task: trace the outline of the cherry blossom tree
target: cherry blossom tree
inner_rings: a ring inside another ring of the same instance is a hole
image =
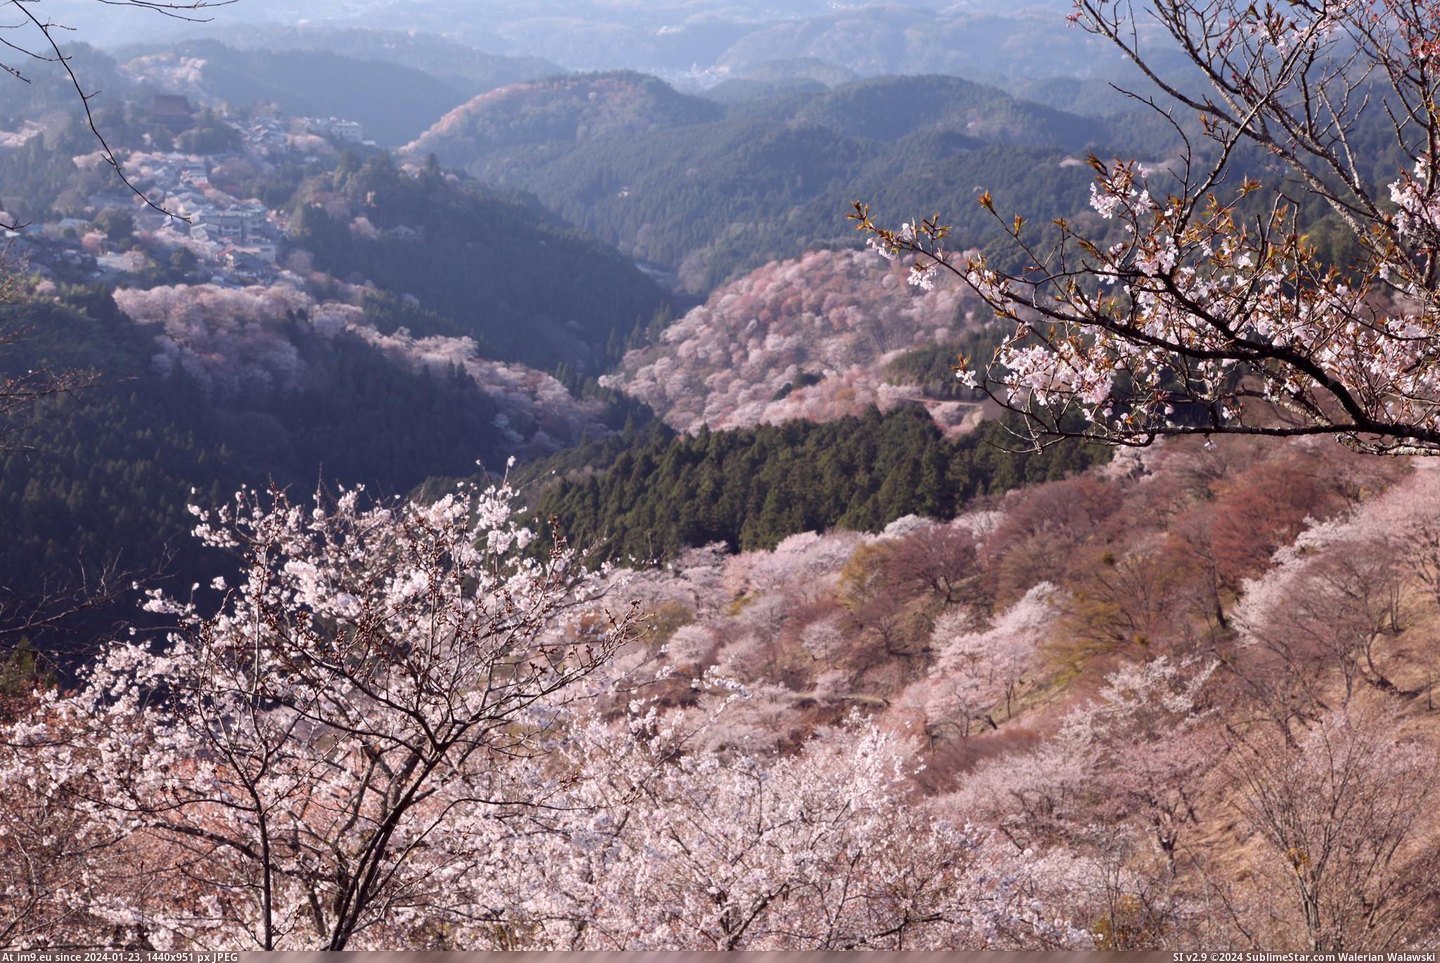
[[[462,490],[429,505],[406,503],[365,507],[354,490],[306,507],[279,493],[240,492],[234,505],[200,515],[197,533],[207,545],[239,553],[242,574],[219,610],[205,617],[197,604],[151,592],[150,608],[174,615],[180,628],[157,648],[132,639],[112,644],[88,670],[75,694],[46,693],[36,711],[46,725],[13,725],[3,735],[18,764],[46,777],[30,783],[53,811],[76,813],[103,838],[106,832],[150,840],[166,861],[154,871],[167,881],[167,900],[147,903],[114,890],[96,913],[139,946],[208,941],[263,948],[409,945],[468,908],[452,903],[453,881],[491,872],[496,843],[547,805],[552,785],[533,764],[584,681],[636,634],[636,611],[566,620],[595,609],[594,584],[563,544],[538,559],[524,553],[532,534],[512,521],[509,490]]]
[[[1146,662],[1124,664],[1108,675],[1096,699],[1072,709],[1059,720],[1058,729],[1030,748],[991,756],[960,776],[948,805],[982,825],[994,826],[1017,852],[1039,854],[1045,905],[1062,906],[1090,922],[1099,949],[1155,948],[1214,930],[1216,921],[1202,896],[1207,886],[1181,841],[1187,827],[1196,824],[1202,781],[1222,749],[1205,691],[1215,665],[1163,656]]]
[[[1395,717],[1396,706],[1337,710],[1320,719],[1294,741],[1272,730],[1254,733],[1237,745],[1232,766],[1244,791],[1241,810],[1268,847],[1269,877],[1283,879],[1292,897],[1290,911],[1302,921],[1306,950],[1318,951],[1399,949],[1434,937],[1433,924],[1440,891],[1433,870],[1433,841],[1426,842],[1438,774],[1436,746],[1422,735],[1407,733]]]
[[[1302,713],[1325,700],[1323,670],[1336,670],[1343,683],[1343,701],[1348,704],[1361,682],[1397,695],[1403,692],[1388,675],[1377,651],[1382,640],[1399,633],[1403,570],[1399,543],[1383,520],[1361,514],[1314,525],[1276,556],[1276,566],[1261,579],[1249,583],[1234,616],[1245,642],[1266,650],[1279,665],[1280,684],[1298,685],[1311,704],[1297,707]]]
[[[1025,412],[1038,432],[1063,433],[1077,414],[1089,425],[1079,433],[1125,445],[1144,445],[1165,434],[1329,435],[1358,450],[1403,453],[1440,452],[1440,342],[1437,257],[1440,252],[1440,180],[1434,155],[1440,134],[1433,59],[1440,30],[1440,5],[1396,0],[1323,0],[1285,4],[1227,0],[1075,0],[1071,21],[1121,48],[1154,87],[1136,94],[1170,118],[1185,146],[1178,161],[1152,169],[1132,160],[1093,160],[1092,202],[1101,230],[1059,221],[1051,242],[1037,241],[1022,217],[999,216],[1021,254],[1019,271],[1006,271],[979,254],[952,251],[949,228],[937,218],[885,228],[859,203],[853,216],[882,255],[912,257],[911,282],[928,287],[938,269],[959,275],[1014,328],[987,369],[961,372],[1004,405]],[[1327,263],[1307,237],[1306,211],[1318,204],[1348,235],[1358,253],[1353,263]],[[1176,49],[1192,71],[1183,79],[1157,66]],[[1380,144],[1402,164],[1387,175],[1371,170]],[[979,203],[995,210],[988,192]]]
[[[1004,721],[1014,717],[1017,697],[1027,677],[1040,661],[1040,649],[1057,620],[1063,595],[1053,584],[1041,582],[987,626],[976,629],[969,614],[953,612],[936,620],[931,642],[937,654],[933,670],[917,685],[926,695],[924,706],[930,726],[937,731],[954,729],[962,738],[969,738],[978,720],[984,719],[994,728],[997,724],[994,715],[1003,707]]]
[[[907,791],[907,753],[895,737],[858,721],[817,735],[796,755],[774,757],[683,751],[692,733],[643,714],[633,719],[627,734],[602,726],[579,734],[573,744],[588,775],[580,784],[591,797],[579,811],[611,814],[588,822],[588,833],[563,870],[581,882],[549,887],[583,897],[573,912],[586,921],[570,947],[597,949],[825,950],[1086,947],[1090,938],[1034,898],[1040,868],[992,846],[987,832],[942,821]]]
[[[1151,836],[1173,873],[1180,828],[1194,820],[1195,782],[1213,760],[1214,748],[1206,726],[1203,690],[1215,667],[1189,659],[1175,660],[1162,656],[1147,662],[1126,664],[1109,675],[1097,698],[1065,714],[1057,731],[1034,748],[985,761],[964,778],[955,796],[961,808],[993,822],[1020,848],[1065,842],[1084,847],[1097,820],[1111,826],[1133,819]]]
[[[1175,876],[1181,828],[1196,822],[1197,785],[1217,757],[1220,748],[1205,690],[1217,664],[1190,659],[1175,660],[1162,656],[1147,662],[1126,664],[1107,677],[1098,699],[1072,715],[1066,725],[1071,741],[1101,764],[1102,812],[1115,821],[1131,817],[1148,826],[1157,850],[1163,855],[1170,875]]]
[[[37,773],[34,754],[19,746],[47,743],[52,735],[48,725],[32,723],[16,744],[0,745],[0,790],[4,803],[0,810],[0,901],[0,946],[51,946],[63,935],[71,939],[104,926],[88,909],[99,901],[94,884],[100,879],[117,877],[114,864],[122,834],[113,827],[100,827],[72,807],[54,805],[55,789],[64,779],[84,780],[84,774]],[[26,700],[22,705],[8,705],[16,719],[33,713],[35,706]],[[8,743],[15,739],[17,725],[11,722]]]

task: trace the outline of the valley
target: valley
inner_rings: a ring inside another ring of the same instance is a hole
[[[0,392],[0,948],[125,950],[879,950],[1393,952],[1432,948],[1439,937],[1440,478],[1425,455],[1439,449],[1433,270],[1440,190],[1412,131],[1440,124],[1400,71],[1347,75],[1351,63],[1399,67],[1409,56],[1293,10],[1263,22],[1225,2],[1248,33],[1203,55],[1174,46],[1185,25],[1128,21],[1109,3],[859,2],[470,3],[357,0],[316,10],[259,0],[145,18],[96,16],[70,0],[41,1],[80,26],[63,62],[37,60],[29,84],[0,82],[0,223],[5,224]],[[1206,101],[1208,56],[1260,62],[1248,79]],[[1299,49],[1331,73],[1296,80],[1269,59]],[[1375,22],[1414,33],[1435,15],[1389,10]],[[1327,90],[1335,127],[1294,105]]]

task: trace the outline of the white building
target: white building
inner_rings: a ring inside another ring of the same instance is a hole
[[[306,126],[311,133],[331,136],[344,141],[359,143],[363,142],[363,126],[357,122],[346,119],[331,117],[324,119],[307,119]]]
[[[192,233],[199,233],[204,239],[213,241],[226,240],[245,245],[259,239],[267,223],[267,210],[261,205],[246,205],[225,209],[204,207],[194,212],[192,216]]]

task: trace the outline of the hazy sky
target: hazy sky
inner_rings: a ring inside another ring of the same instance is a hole
[[[1107,71],[1108,52],[1086,44],[1084,34],[1065,26],[1071,0],[899,0],[425,0],[237,0],[202,13],[207,23],[190,23],[147,10],[96,4],[91,0],[40,0],[47,15],[78,30],[67,36],[103,47],[208,37],[241,44],[295,46],[295,27],[311,28],[317,47],[334,41],[322,32],[335,27],[399,30],[437,36],[489,53],[540,58],[571,70],[631,68],[701,85],[730,77],[743,77],[774,62],[796,60],[833,65],[859,75],[898,73],[947,73],[995,83],[1012,77],[1091,76]],[[282,44],[275,31],[288,32]]]

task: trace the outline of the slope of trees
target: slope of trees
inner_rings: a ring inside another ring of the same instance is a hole
[[[1440,738],[1433,710],[1439,615],[1426,578],[1436,485],[1433,474],[1312,445],[1260,446],[1224,442],[1167,449],[1107,470],[1012,491],[945,524],[903,519],[878,535],[801,533],[768,550],[729,555],[712,547],[688,551],[667,569],[616,573],[625,590],[657,613],[648,640],[653,658],[686,678],[719,671],[745,681],[748,697],[707,747],[785,754],[811,731],[858,708],[925,745],[919,782],[955,817],[998,832],[1015,850],[1038,855],[1048,870],[1040,891],[1084,920],[1097,945],[1110,949],[1190,945],[1336,950],[1423,945],[1432,936],[1439,892],[1427,872],[1435,853],[1434,774]],[[1381,611],[1372,636],[1345,635],[1372,611]],[[679,706],[706,706],[678,685],[667,694]],[[1302,590],[1296,576],[1333,581]],[[1388,551],[1377,556],[1367,546],[1388,537]],[[1334,622],[1316,621],[1321,599]]]
[[[202,286],[115,292],[77,288],[20,302],[14,309],[30,335],[6,349],[3,372],[78,369],[99,371],[99,384],[84,394],[10,412],[0,485],[0,518],[8,535],[0,555],[0,580],[16,593],[41,598],[118,563],[121,568],[152,571],[176,551],[170,571],[193,576],[198,561],[183,538],[186,500],[195,489],[213,501],[240,483],[311,487],[320,482],[367,483],[379,492],[402,493],[433,476],[468,476],[478,460],[495,469],[515,454],[554,452],[564,441],[607,432],[603,402],[576,400],[558,381],[537,371],[478,359],[468,341],[383,335],[366,325],[361,308],[320,303],[285,287],[250,290]],[[134,612],[127,601],[103,617],[123,620]],[[85,645],[85,633],[78,629],[64,644]]]
[[[716,290],[706,303],[669,325],[652,343],[627,354],[617,371],[603,381],[645,402],[671,426],[682,431],[739,427],[801,418],[823,420],[918,398],[920,392],[891,387],[894,373],[886,364],[906,350],[948,342],[979,327],[973,313],[978,301],[958,282],[923,293],[905,284],[902,271],[891,271],[872,257],[853,251],[816,251],[795,260],[768,264]]]
[[[1033,197],[1055,216],[1070,216],[1083,204],[1085,175],[1057,151],[992,145],[977,149],[963,134],[924,131],[890,145],[823,128],[793,127],[773,121],[748,119],[606,141],[546,162],[521,159],[498,180],[532,192],[568,219],[635,256],[673,269],[685,291],[704,293],[738,273],[777,258],[795,257],[814,247],[854,243],[854,234],[836,210],[844,210],[857,193],[915,206],[923,198],[950,198],[960,231],[970,244],[987,248],[1004,235],[986,215],[969,213],[977,183],[991,183],[1000,197]]]
[[[907,405],[882,416],[876,409],[819,424],[805,422],[676,436],[653,428],[605,460],[583,449],[561,461],[586,465],[543,489],[535,505],[540,517],[556,517],[564,534],[577,544],[594,544],[605,558],[669,559],[682,548],[720,542],[742,550],[770,547],[791,534],[837,527],[874,531],[909,513],[949,518],[972,497],[1066,475],[1095,463],[1102,452],[1080,446],[1059,446],[1038,454],[1008,451],[1009,432],[996,422],[955,441],[947,441],[923,410]],[[558,467],[542,461],[536,465],[537,477]]]
[[[742,270],[821,245],[848,243],[854,236],[839,214],[858,196],[955,210],[967,242],[981,247],[1004,236],[982,211],[970,214],[976,184],[992,184],[997,197],[1026,198],[1050,216],[1071,216],[1083,205],[1086,172],[1064,163],[1067,153],[1123,135],[1124,125],[1110,132],[1101,123],[1010,98],[1002,92],[949,78],[906,77],[864,82],[827,92],[738,105],[729,111],[633,118],[636,80],[619,90],[602,90],[584,109],[603,119],[580,130],[567,105],[571,79],[524,88],[527,143],[509,146],[502,131],[470,134],[461,119],[439,126],[406,150],[413,162],[433,150],[444,161],[463,165],[484,182],[529,191],[566,219],[632,255],[676,272],[684,290],[702,294]],[[511,123],[499,109],[510,93],[497,91],[494,111],[476,109],[477,115]],[[544,125],[551,110],[571,119],[552,130]],[[626,129],[607,133],[606,124],[623,124]]]
[[[333,174],[310,179],[296,195],[292,240],[313,253],[317,266],[340,278],[363,278],[396,295],[412,295],[424,308],[455,321],[459,332],[482,340],[504,360],[519,360],[546,369],[562,362],[587,370],[599,370],[608,350],[616,351],[635,328],[649,322],[665,303],[662,289],[621,256],[559,222],[534,203],[462,186],[430,167],[413,176],[397,169],[387,154],[363,162],[344,157]]]

